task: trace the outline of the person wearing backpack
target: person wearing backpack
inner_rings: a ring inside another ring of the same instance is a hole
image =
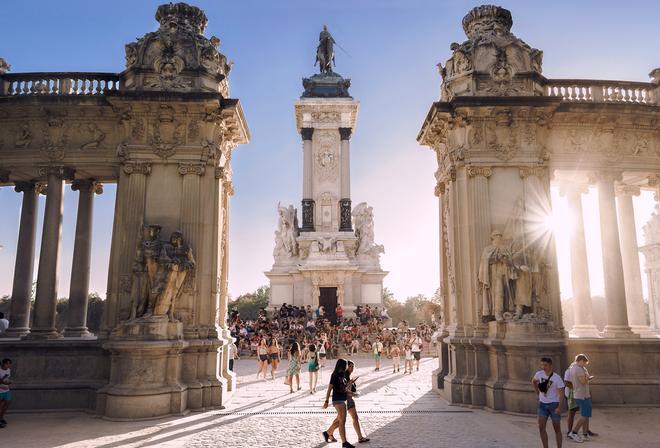
[[[537,410],[539,434],[544,448],[548,448],[548,436],[546,431],[547,421],[550,417],[555,433],[556,443],[558,448],[562,448],[561,419],[561,408],[564,398],[564,389],[565,385],[560,375],[553,371],[553,366],[552,359],[544,356],[541,360],[541,370],[537,371],[532,379],[532,383],[535,391],[538,395],[538,406]]]

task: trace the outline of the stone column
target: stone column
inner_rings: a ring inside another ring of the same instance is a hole
[[[597,172],[592,177],[598,188],[600,221],[601,227],[601,240],[603,256],[603,264],[604,282],[607,311],[607,322],[603,333],[604,337],[631,337],[635,335],[630,329],[628,321],[625,292],[625,286],[617,217],[614,185],[614,181],[620,179],[620,173],[604,172]]]
[[[340,226],[339,231],[352,232],[351,211],[350,178],[350,140],[352,129],[350,128],[339,128],[341,140],[341,172],[340,176],[341,180],[340,189]]]
[[[570,248],[571,276],[573,296],[574,325],[571,333],[579,337],[598,337],[598,329],[594,323],[590,287],[587,255],[581,195],[588,192],[588,185],[565,182],[560,186],[560,194],[566,196],[570,210],[573,214],[573,221],[570,227]]]
[[[102,185],[90,180],[75,180],[71,187],[73,191],[79,191],[78,209],[71,276],[68,318],[67,326],[64,331],[64,337],[71,337],[88,338],[94,335],[88,331],[86,324],[88,304],[92,238],[93,208],[94,193],[102,194]]]
[[[201,243],[201,239],[203,235],[201,212],[200,194],[201,178],[205,172],[205,165],[201,163],[179,163],[178,173],[183,176],[181,213],[180,217],[181,223],[181,230],[187,243],[191,248],[196,259],[203,260],[203,252],[205,249]],[[199,317],[200,308],[204,299],[198,298],[192,305],[191,325],[186,325],[184,329],[184,335],[185,339],[195,339],[200,337],[199,332],[201,325]],[[194,279],[196,291],[201,291],[200,283],[205,273],[199,267]]]
[[[59,251],[62,224],[63,204],[64,171],[62,167],[49,167],[40,170],[40,174],[47,176],[47,197],[44,218],[39,262],[33,325],[31,332],[26,337],[32,339],[51,339],[60,337],[55,326],[58,283]]]
[[[302,211],[302,231],[309,232],[314,232],[314,206],[312,182],[313,168],[312,140],[314,128],[302,128],[301,133],[303,141],[303,159],[304,163],[303,168],[303,188]]]
[[[482,251],[490,244],[491,230],[491,218],[488,180],[493,171],[491,167],[477,166],[471,166],[467,168],[468,182],[468,195],[472,220],[470,227],[470,238],[471,256],[465,258],[473,260],[472,272],[478,272]],[[469,303],[465,303],[466,312],[463,318],[465,324],[473,325],[477,336],[487,336],[488,326],[481,323],[482,305],[481,296],[476,289],[476,282],[465,286],[475,288],[474,293],[468,295],[477,298]]]
[[[31,302],[37,219],[38,193],[35,183],[31,182],[16,182],[14,191],[23,193],[20,223],[10,309],[10,326],[1,336],[15,338],[24,336],[29,333],[29,318]]]
[[[616,189],[617,197],[618,219],[620,230],[620,239],[625,285],[626,301],[629,324],[633,331],[640,334],[649,332],[650,330],[646,322],[646,305],[643,299],[641,272],[639,263],[638,246],[632,197],[640,194],[639,186],[619,185]]]

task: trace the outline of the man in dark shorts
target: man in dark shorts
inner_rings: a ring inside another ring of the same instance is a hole
[[[556,442],[558,448],[562,448],[561,419],[561,408],[564,398],[564,383],[561,377],[553,371],[553,364],[551,358],[545,357],[541,359],[541,370],[537,371],[532,380],[534,389],[538,395],[538,407],[537,411],[538,419],[538,426],[541,440],[544,448],[548,448],[548,436],[546,431],[547,421],[550,417],[555,433]]]

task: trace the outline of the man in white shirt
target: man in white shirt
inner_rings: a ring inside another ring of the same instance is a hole
[[[0,334],[4,333],[8,328],[9,326],[9,322],[5,317],[4,313],[0,312]]]
[[[561,419],[561,408],[564,398],[564,383],[561,377],[553,371],[552,358],[545,357],[541,359],[541,370],[537,371],[532,380],[534,389],[538,394],[538,408],[537,412],[540,437],[544,448],[548,448],[548,438],[546,430],[547,419],[551,418],[558,448],[562,448],[562,439],[560,419]]]

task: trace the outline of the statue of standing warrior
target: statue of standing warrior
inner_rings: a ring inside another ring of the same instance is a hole
[[[332,67],[335,61],[334,54],[334,48],[335,40],[329,32],[326,25],[324,25],[323,30],[320,34],[319,39],[319,43],[317,50],[316,60],[314,65],[319,64],[320,72],[322,74],[329,74],[333,73]]]
[[[496,321],[502,321],[506,302],[514,300],[513,293],[511,287],[510,280],[514,280],[516,276],[513,264],[513,255],[510,249],[503,240],[501,231],[493,231],[491,236],[492,244],[485,247],[482,253],[478,273],[478,278],[482,291],[482,318],[486,319],[494,317]]]

